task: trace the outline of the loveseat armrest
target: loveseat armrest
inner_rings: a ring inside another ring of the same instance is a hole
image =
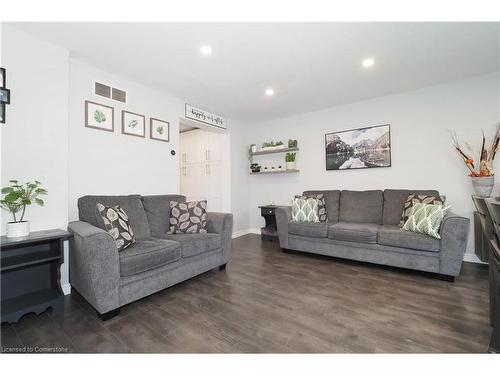
[[[222,261],[221,265],[226,264],[229,259],[231,247],[231,241],[233,226],[233,216],[231,213],[207,212],[207,224],[206,228],[208,233],[216,233],[221,234],[222,257]]]
[[[457,276],[459,275],[464,254],[466,250],[470,226],[470,221],[468,218],[457,215],[453,213],[449,212],[442,221],[440,232],[441,237],[440,254],[440,274],[452,276]]]
[[[101,314],[111,311],[120,307],[119,300],[119,292],[120,270],[118,251],[114,240],[108,232],[83,221],[75,221],[68,224],[68,230],[74,235],[70,241],[69,261],[70,275],[70,284]]]
[[[280,206],[275,209],[275,214],[277,226],[279,241],[281,249],[288,249],[288,226],[291,219],[291,206]]]

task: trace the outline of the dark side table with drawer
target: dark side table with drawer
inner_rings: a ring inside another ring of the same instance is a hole
[[[278,242],[279,241],[276,221],[275,214],[275,209],[281,206],[271,205],[258,206],[261,211],[261,215],[265,220],[265,226],[261,228],[261,238],[262,240]]]
[[[54,312],[60,312],[63,307],[63,293],[60,282],[60,267],[64,260],[63,243],[72,236],[69,232],[60,229],[33,232],[23,238],[11,238],[1,236],[1,322],[15,323],[24,315],[33,312],[39,314],[45,311],[48,307],[52,307]]]

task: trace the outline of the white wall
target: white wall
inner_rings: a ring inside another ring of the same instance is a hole
[[[11,89],[11,103],[6,110],[6,124],[0,125],[2,136],[2,160],[1,183],[4,187],[12,178],[23,182],[36,180],[41,181],[49,194],[43,197],[45,204],[44,208],[34,205],[27,207],[25,219],[29,220],[32,231],[57,228],[66,229],[68,220],[68,90],[68,51],[35,38],[8,25],[2,24],[2,65],[7,70],[7,87]],[[12,220],[9,212],[2,210],[2,218],[1,233],[5,234],[5,223]],[[68,284],[66,266],[63,266],[61,284]]]
[[[233,142],[233,159],[241,161],[251,143],[259,144],[268,140],[282,140],[286,142],[289,138],[297,139],[300,147],[297,158],[298,174],[248,176],[248,165],[233,164],[233,194],[242,194],[248,210],[235,211],[235,222],[248,223],[248,229],[260,228],[264,223],[256,206],[272,201],[278,204],[288,204],[293,195],[307,189],[352,189],[357,190],[395,188],[437,189],[448,198],[454,212],[472,218],[473,205],[471,201],[472,188],[464,164],[452,149],[448,129],[454,129],[463,141],[479,144],[482,128],[491,135],[498,120],[499,80],[495,73],[466,80],[332,108],[283,119],[255,124],[237,129],[240,143]],[[361,170],[325,171],[324,137],[326,133],[388,123],[391,125],[392,167]],[[261,157],[255,160],[263,165],[267,162],[272,165],[284,164],[284,155],[276,159]],[[467,252],[473,252],[472,229]],[[495,170],[500,171],[499,162]]]
[[[184,102],[120,76],[114,75],[72,58],[70,62],[70,111],[69,136],[69,220],[78,220],[77,199],[86,194],[158,194],[179,193],[179,164],[178,153],[174,157],[169,153],[173,148],[178,152],[179,139],[179,119],[184,113]],[[85,99],[114,107],[115,129],[113,133],[85,127]],[[146,116],[146,138],[142,138],[121,134],[121,110],[138,113]],[[93,84],[96,80],[127,91],[127,104],[100,97],[93,94]],[[149,139],[149,117],[161,119],[170,122],[170,143]]]

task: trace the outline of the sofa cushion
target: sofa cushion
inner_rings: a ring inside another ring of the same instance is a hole
[[[187,234],[179,233],[177,234],[171,234],[167,235],[167,238],[177,242],[181,245],[182,257],[185,258],[201,254],[205,252],[221,248],[221,235],[216,233],[191,233]]]
[[[150,195],[148,196],[143,196],[142,200],[149,225],[151,233],[151,236],[164,238],[169,230],[170,208],[170,201],[184,202],[187,198],[182,195]]]
[[[339,208],[340,194],[340,190],[309,190],[303,192],[303,196],[308,196],[318,194],[323,194],[325,199],[326,207],[328,222],[335,223],[339,221]]]
[[[120,276],[129,276],[150,270],[178,260],[181,258],[181,245],[177,242],[169,240],[154,238],[137,240],[136,243],[125,249],[119,253],[120,265]]]
[[[339,222],[339,223],[332,225],[328,229],[328,238],[335,240],[342,241],[362,243],[377,243],[377,233],[380,225],[372,223],[361,223],[343,222]]]
[[[326,238],[328,233],[328,227],[329,223],[320,222],[316,223],[302,223],[290,222],[288,226],[288,233],[302,236],[313,237]]]
[[[420,195],[427,195],[439,197],[439,192],[435,190],[417,190],[395,189],[386,189],[383,194],[384,198],[383,209],[383,225],[396,225],[400,223],[401,218],[403,211],[405,203],[409,195],[413,194]]]
[[[440,250],[440,241],[432,237],[422,234],[402,230],[398,225],[382,225],[378,232],[378,244],[382,245],[407,248],[408,249],[413,249],[426,251],[437,252]]]
[[[106,230],[104,223],[102,220],[97,208],[97,203],[100,203],[106,206],[120,206],[128,214],[130,225],[133,229],[136,239],[141,239],[150,238],[151,234],[145,212],[140,195],[116,196],[106,196],[88,195],[78,198],[79,220],[84,221],[102,229]]]
[[[412,194],[408,196],[407,200],[404,205],[404,207],[399,225],[401,228],[406,223],[412,214],[414,205],[418,203],[426,204],[437,205],[443,206],[445,201],[445,197],[437,197],[429,195],[418,195]]]
[[[367,223],[382,224],[383,200],[383,193],[381,190],[359,191],[342,190],[340,197],[340,201],[339,222]]]
[[[325,199],[324,194],[318,193],[319,194],[300,195],[296,195],[295,198],[313,198],[317,200],[318,204],[318,214],[319,222],[326,222],[328,221],[326,208],[326,203]]]

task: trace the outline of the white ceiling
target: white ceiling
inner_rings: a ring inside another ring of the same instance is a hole
[[[195,105],[235,118],[254,121],[282,117],[445,82],[497,71],[499,66],[499,23],[228,23],[16,23],[17,27],[69,48],[75,56],[108,70],[142,82],[179,97]],[[374,57],[377,63],[369,70],[361,68],[361,61],[367,57]],[[212,46],[213,56],[203,57],[198,49],[205,44]],[[274,88],[276,94],[270,98],[263,93],[268,86]]]

